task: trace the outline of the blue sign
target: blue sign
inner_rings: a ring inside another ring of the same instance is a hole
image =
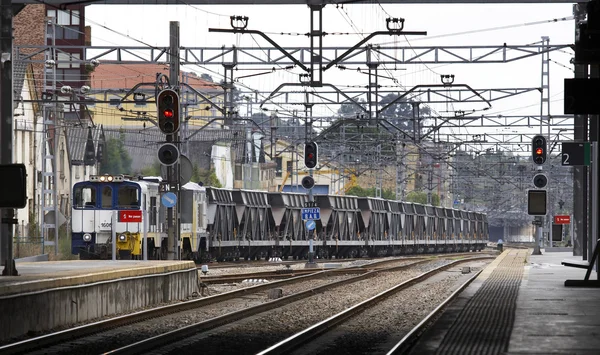
[[[316,222],[313,220],[308,220],[305,225],[307,230],[310,231],[314,230],[316,227]]]
[[[320,220],[320,208],[316,207],[318,208],[302,208],[301,212],[302,216],[302,220]]]
[[[163,194],[161,198],[162,205],[168,208],[171,208],[175,206],[177,202],[177,197],[175,193],[171,192],[166,192],[168,193]]]

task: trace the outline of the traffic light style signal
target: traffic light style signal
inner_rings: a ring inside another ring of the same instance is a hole
[[[545,188],[548,182],[546,175],[542,174],[536,174],[533,179],[534,186],[537,188]]]
[[[177,92],[171,89],[163,89],[158,95],[156,100],[157,104],[157,110],[158,124],[161,131],[166,134],[174,134],[180,129],[179,114],[179,96]]]
[[[538,165],[541,165],[545,163],[547,156],[547,148],[546,139],[543,135],[538,135],[533,137],[532,144],[532,154],[533,162]]]
[[[170,143],[165,143],[159,148],[158,152],[158,156],[159,162],[163,165],[167,166],[171,166],[175,164],[179,159],[180,153],[178,149],[174,144]]]
[[[306,176],[302,179],[301,183],[304,189],[309,190],[313,188],[315,184],[314,178],[311,176]]]
[[[317,166],[318,162],[318,147],[316,143],[314,142],[309,142],[305,144],[304,153],[304,159],[306,168],[311,169],[315,168]]]

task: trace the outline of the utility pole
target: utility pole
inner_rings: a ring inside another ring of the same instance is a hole
[[[0,5],[0,49],[1,59],[0,66],[1,70],[0,77],[0,164],[12,164],[12,159],[13,110],[12,83],[12,20],[13,16],[12,9],[12,1],[8,0],[1,0]],[[10,208],[0,209],[0,255],[4,269],[2,273],[3,276],[14,276],[18,275],[14,262],[13,255],[13,224],[15,224],[14,209]]]
[[[178,160],[171,169],[169,177],[170,177],[170,190],[175,193],[177,200],[175,219],[176,226],[173,229],[173,240],[173,252],[172,250],[173,260],[180,260],[180,248],[179,246],[181,222],[181,210],[180,177],[180,161]],[[169,77],[172,87],[179,90],[180,63],[179,53],[180,43],[179,21],[170,21],[170,60]],[[178,148],[180,148],[179,132],[175,132],[173,136],[173,140]],[[171,208],[171,222],[173,219],[173,212]]]

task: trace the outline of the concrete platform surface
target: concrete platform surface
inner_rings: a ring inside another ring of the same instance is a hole
[[[17,262],[16,266],[19,276],[0,276],[0,296],[31,292],[60,287],[80,285],[123,278],[166,273],[183,270],[196,269],[194,261],[176,261],[156,260],[148,261],[126,260],[71,260],[69,261],[27,262]]]
[[[560,264],[563,259],[576,260],[582,260],[581,256],[573,256],[572,252],[554,252],[542,250],[543,255],[530,255],[529,262],[525,269],[524,277],[520,286],[517,302],[517,308],[509,346],[507,354],[600,354],[600,307],[600,288],[584,287],[566,287],[563,282],[568,279],[573,280],[584,280],[586,269],[567,267]],[[598,274],[593,270],[589,279],[598,280]]]
[[[600,354],[600,288],[588,287],[565,287],[565,280],[584,280],[586,269],[569,267],[561,265],[562,259],[582,260],[582,257],[574,256],[572,252],[542,250],[542,255],[531,255],[531,248],[523,258],[522,272],[514,305],[507,314],[507,307],[499,300],[490,299],[485,305],[475,310],[468,311],[470,303],[476,299],[476,294],[485,288],[496,287],[494,283],[488,283],[490,276],[501,264],[502,260],[515,257],[524,251],[515,249],[505,249],[495,262],[489,265],[476,280],[461,293],[429,330],[425,332],[410,354],[448,354],[456,352],[447,352],[440,349],[441,344],[461,344],[464,354],[478,354],[482,353],[504,355],[539,354]],[[490,319],[481,314],[502,314],[506,319],[513,319],[504,326],[497,323],[489,324]],[[465,324],[480,324],[481,334],[463,334],[461,330],[468,329]],[[482,352],[482,347],[500,343],[504,344],[499,351]],[[490,337],[483,337],[483,330],[494,329],[495,335]],[[593,270],[589,280],[598,280],[598,272]],[[496,294],[502,295],[505,290],[499,290]]]

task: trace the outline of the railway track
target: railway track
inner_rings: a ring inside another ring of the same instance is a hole
[[[294,276],[286,275],[287,279],[257,285],[213,296],[180,303],[139,312],[85,325],[62,331],[30,339],[0,347],[0,353],[7,354],[33,352],[48,354],[55,353],[72,353],[79,343],[85,342],[86,337],[101,338],[103,332],[119,333],[120,328],[129,326],[134,328],[137,324],[162,317],[175,317],[179,314],[186,314],[191,311],[212,305],[219,306],[225,302],[251,298],[260,293],[272,289],[303,282],[313,282],[317,279],[340,277],[344,274],[348,275],[348,279],[328,283],[317,288],[295,294],[267,303],[265,310],[271,308],[279,307],[282,302],[290,302],[311,296],[316,292],[322,292],[328,289],[360,280],[384,271],[405,269],[437,259],[433,257],[428,259],[418,258],[381,260],[367,265],[362,265],[341,269],[319,270],[307,270],[305,275],[298,275]],[[219,322],[229,322],[231,318],[224,317],[220,319],[214,319],[205,324],[206,329],[218,326]],[[403,265],[390,267],[386,265],[403,261]],[[357,273],[360,275],[351,277],[349,276]],[[233,318],[240,317],[240,313]],[[73,339],[83,339],[74,341]]]
[[[188,353],[193,353],[201,348],[210,353],[210,339],[219,339],[219,329],[230,328],[236,324],[250,321],[262,324],[267,322],[258,319],[259,315],[277,308],[282,308],[289,305],[340,286],[348,285],[381,273],[406,269],[433,262],[429,259],[415,262],[408,265],[377,269],[355,277],[324,285],[302,292],[275,300],[265,304],[258,305],[194,324],[150,338],[107,352],[111,354],[155,354],[171,353],[175,354]],[[448,266],[443,266],[433,273],[438,273],[453,265],[467,261],[488,259],[492,257],[479,257],[470,259],[450,261]],[[398,289],[417,282],[429,276],[422,276],[410,280],[408,284],[400,285]],[[235,353],[256,353],[253,349],[244,349]],[[253,338],[254,346],[264,340]],[[212,349],[220,348],[219,344],[213,344]],[[238,347],[246,342],[238,341]],[[213,329],[218,334],[210,334]],[[176,344],[174,349],[168,348]],[[227,349],[221,351],[227,354]],[[225,332],[229,330],[220,330]]]
[[[43,350],[56,344],[67,343],[80,338],[103,332],[108,332],[129,325],[143,322],[155,318],[171,316],[214,304],[218,304],[230,300],[243,298],[270,289],[326,277],[333,277],[347,270],[348,274],[360,273],[365,274],[370,270],[358,266],[342,269],[320,270],[311,269],[304,275],[295,276],[280,280],[227,292],[213,296],[147,310],[88,324],[65,330],[25,340],[0,347],[0,354],[12,354]],[[383,264],[405,262],[402,258],[401,259],[383,260],[370,265],[363,265],[370,267],[379,267]],[[70,346],[62,344],[56,349],[51,349],[39,353],[61,353]],[[416,263],[422,262],[417,259]]]
[[[340,350],[340,334],[336,334],[337,326],[351,320],[357,323],[357,316],[370,309],[377,307],[381,302],[442,272],[467,260],[460,260],[423,273],[404,282],[388,289],[368,299],[354,305],[339,313],[332,316],[297,333],[258,353],[260,355],[289,354],[326,354],[335,349]],[[480,270],[467,279],[445,300],[430,313],[389,351],[385,351],[381,353],[394,354],[403,354],[407,352],[426,326],[441,312],[448,303],[452,300],[482,272]],[[379,353],[374,348],[373,339],[363,340],[370,343],[365,347],[370,347],[369,353]],[[358,353],[365,353],[365,349],[359,349],[353,343],[354,350]]]

